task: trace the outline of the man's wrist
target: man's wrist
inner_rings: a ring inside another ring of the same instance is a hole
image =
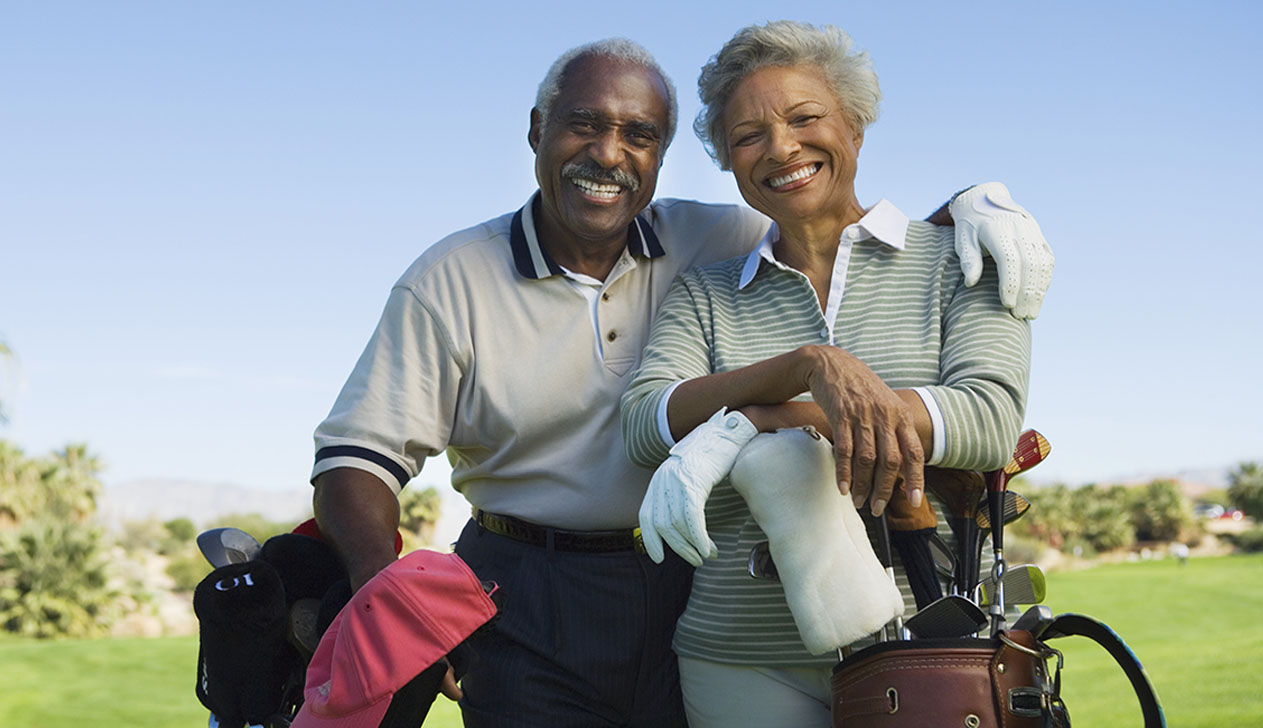
[[[347,570],[350,583],[353,591],[357,591],[383,569],[397,560],[392,547],[387,548],[387,552],[359,557],[349,561]]]

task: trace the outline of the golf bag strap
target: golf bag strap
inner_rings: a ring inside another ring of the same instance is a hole
[[[1166,728],[1165,717],[1155,691],[1140,661],[1124,641],[1106,624],[1088,616],[1074,613],[1065,613],[1057,616],[1041,636],[1042,641],[1067,636],[1084,636],[1101,645],[1115,660],[1124,671],[1139,699],[1144,719],[1144,728]]]

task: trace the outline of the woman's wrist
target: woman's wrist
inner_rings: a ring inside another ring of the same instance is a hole
[[[811,391],[812,377],[819,371],[822,358],[829,347],[818,345],[805,345],[793,351],[792,368],[793,374],[792,381],[797,382],[800,388],[798,393]]]
[[[758,432],[772,432],[780,427],[776,420],[776,406],[760,405],[755,404],[744,406],[736,409],[742,414],[754,425]]]

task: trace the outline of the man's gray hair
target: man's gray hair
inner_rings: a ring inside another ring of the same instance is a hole
[[[723,120],[727,105],[740,82],[752,73],[766,67],[814,66],[820,70],[836,96],[847,119],[855,132],[863,131],[877,119],[881,94],[876,73],[866,52],[851,52],[852,40],[847,33],[831,25],[817,27],[803,23],[782,20],[747,27],[737,32],[703,68],[698,81],[698,93],[703,106],[694,123],[695,132],[712,158],[726,171],[730,166],[730,158]]]
[[[552,64],[538,89],[535,105],[545,125],[551,117],[552,105],[560,94],[564,76],[568,66],[577,59],[592,56],[603,57],[625,61],[641,66],[660,77],[666,89],[668,112],[667,126],[663,134],[661,149],[663,155],[673,138],[678,123],[678,106],[675,86],[650,53],[641,45],[625,38],[610,38],[575,47],[565,52]]]

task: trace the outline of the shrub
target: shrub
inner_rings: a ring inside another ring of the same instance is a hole
[[[1075,519],[1077,535],[1096,552],[1115,550],[1129,546],[1135,541],[1135,533],[1129,513],[1127,489],[1121,486],[1106,488],[1090,485],[1076,491],[1075,497],[1078,502]]]
[[[1230,486],[1228,492],[1229,499],[1233,505],[1247,515],[1259,520],[1263,520],[1263,465],[1256,462],[1245,462],[1238,465],[1229,475]]]
[[[1190,529],[1194,523],[1191,504],[1172,480],[1155,480],[1144,487],[1135,489],[1129,494],[1131,502],[1130,515],[1136,539],[1144,541],[1172,541],[1178,539],[1182,533]]]
[[[1246,531],[1236,534],[1224,534],[1219,537],[1228,540],[1238,550],[1246,553],[1263,552],[1263,527],[1255,527]]]
[[[102,535],[99,530],[62,521],[30,520],[17,529],[0,534],[0,627],[10,632],[33,637],[71,636],[80,637],[97,636],[105,633],[117,612],[120,595],[109,587],[108,563],[102,548]]]

